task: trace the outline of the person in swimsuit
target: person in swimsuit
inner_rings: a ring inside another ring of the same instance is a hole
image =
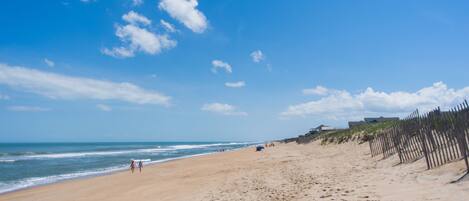
[[[135,161],[133,160],[131,160],[130,168],[132,173],[134,173],[135,165]]]
[[[139,170],[141,173],[143,166],[143,162],[140,160],[138,164]]]

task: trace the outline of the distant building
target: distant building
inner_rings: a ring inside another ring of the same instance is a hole
[[[396,121],[400,119],[397,117],[381,117],[383,116],[376,118],[364,118],[365,122],[368,123],[376,123],[388,121]]]
[[[314,131],[315,131],[319,133],[325,131],[331,131],[336,130],[334,127],[325,125],[321,125],[317,127],[311,130]]]
[[[367,123],[364,121],[350,121],[348,122],[349,128],[351,128],[357,126],[363,125]]]
[[[350,121],[348,122],[349,128],[353,128],[353,127],[362,125],[376,123],[388,121],[397,121],[400,119],[397,117],[384,117],[380,116],[382,117],[372,117],[364,118],[364,121]]]

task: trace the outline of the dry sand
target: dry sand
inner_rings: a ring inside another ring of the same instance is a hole
[[[398,160],[395,156],[385,160],[371,159],[367,144],[358,145],[355,143],[321,146],[316,141],[307,145],[283,144],[262,152],[254,152],[252,148],[173,161],[146,167],[142,173],[119,172],[115,174],[85,179],[74,180],[27,189],[2,195],[0,195],[0,201],[80,201],[101,200],[105,201],[134,200],[142,201],[157,200],[180,201],[205,200],[209,201],[222,200],[268,201],[273,200],[459,200],[469,200],[469,182],[465,179],[457,183],[452,183],[465,168],[461,160],[432,170],[426,170],[423,159],[414,163],[397,165]]]

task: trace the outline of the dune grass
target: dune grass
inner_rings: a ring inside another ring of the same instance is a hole
[[[343,129],[324,133],[317,137],[321,138],[323,143],[330,143],[334,142],[341,143],[353,139],[351,140],[357,139],[361,141],[366,141],[370,139],[380,131],[392,127],[397,121],[388,121],[384,122],[369,124],[361,125],[348,129]]]

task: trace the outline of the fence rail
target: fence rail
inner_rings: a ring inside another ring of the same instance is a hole
[[[441,111],[439,107],[425,114],[420,114],[418,110],[412,112],[409,116],[402,120],[397,121],[393,126],[376,134],[374,138],[369,141],[371,156],[374,157],[381,155],[384,159],[397,153],[401,163],[409,163],[424,157],[425,158],[428,169],[434,168],[456,160],[464,159],[467,170],[469,173],[469,164],[468,160],[469,150],[469,103],[465,101],[448,111]]]

